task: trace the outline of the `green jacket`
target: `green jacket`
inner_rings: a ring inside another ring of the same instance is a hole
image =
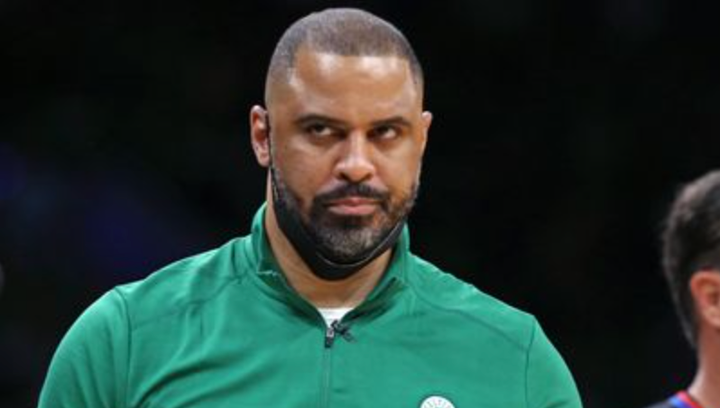
[[[176,262],[141,281],[117,287],[106,294],[85,311],[60,343],[52,362],[40,398],[40,408],[178,408],[183,407],[206,408],[402,408],[581,408],[581,403],[570,372],[533,317],[496,300],[411,254],[407,229],[398,242],[389,269],[366,301],[343,318],[340,333],[328,328],[317,310],[288,286],[266,242],[262,209],[255,218],[251,235],[233,240],[218,249]]]

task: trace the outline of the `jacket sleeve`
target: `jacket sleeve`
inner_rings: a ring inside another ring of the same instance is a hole
[[[105,294],[85,311],[72,326],[59,345],[51,362],[39,399],[39,408],[123,408],[125,404],[125,386],[127,379],[127,369],[129,338],[128,318],[124,300],[116,290]]]
[[[526,396],[528,408],[583,408],[575,383],[569,370],[559,353],[549,341],[539,324],[535,321],[527,356],[526,377]]]

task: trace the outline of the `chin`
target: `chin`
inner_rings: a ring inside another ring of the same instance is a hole
[[[346,230],[369,229],[377,230],[387,226],[389,220],[377,214],[361,215],[346,215],[330,214],[319,224],[332,228],[338,228]]]

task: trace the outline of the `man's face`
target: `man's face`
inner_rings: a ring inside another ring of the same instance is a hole
[[[288,81],[271,85],[268,94],[268,112],[272,130],[270,135],[272,176],[277,192],[277,199],[297,217],[322,251],[337,260],[351,260],[377,245],[397,223],[410,211],[417,192],[421,162],[431,115],[422,111],[422,90],[414,81],[407,61],[393,56],[344,56],[301,49],[297,55],[295,68]]]

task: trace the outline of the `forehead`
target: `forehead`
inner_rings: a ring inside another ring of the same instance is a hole
[[[422,94],[420,86],[414,81],[409,62],[405,59],[395,56],[379,56],[371,55],[349,56],[304,49],[297,52],[294,66],[285,80],[273,86],[277,95],[272,104],[281,110],[303,110],[337,116],[398,115],[410,115],[415,111],[420,111],[422,107]]]

